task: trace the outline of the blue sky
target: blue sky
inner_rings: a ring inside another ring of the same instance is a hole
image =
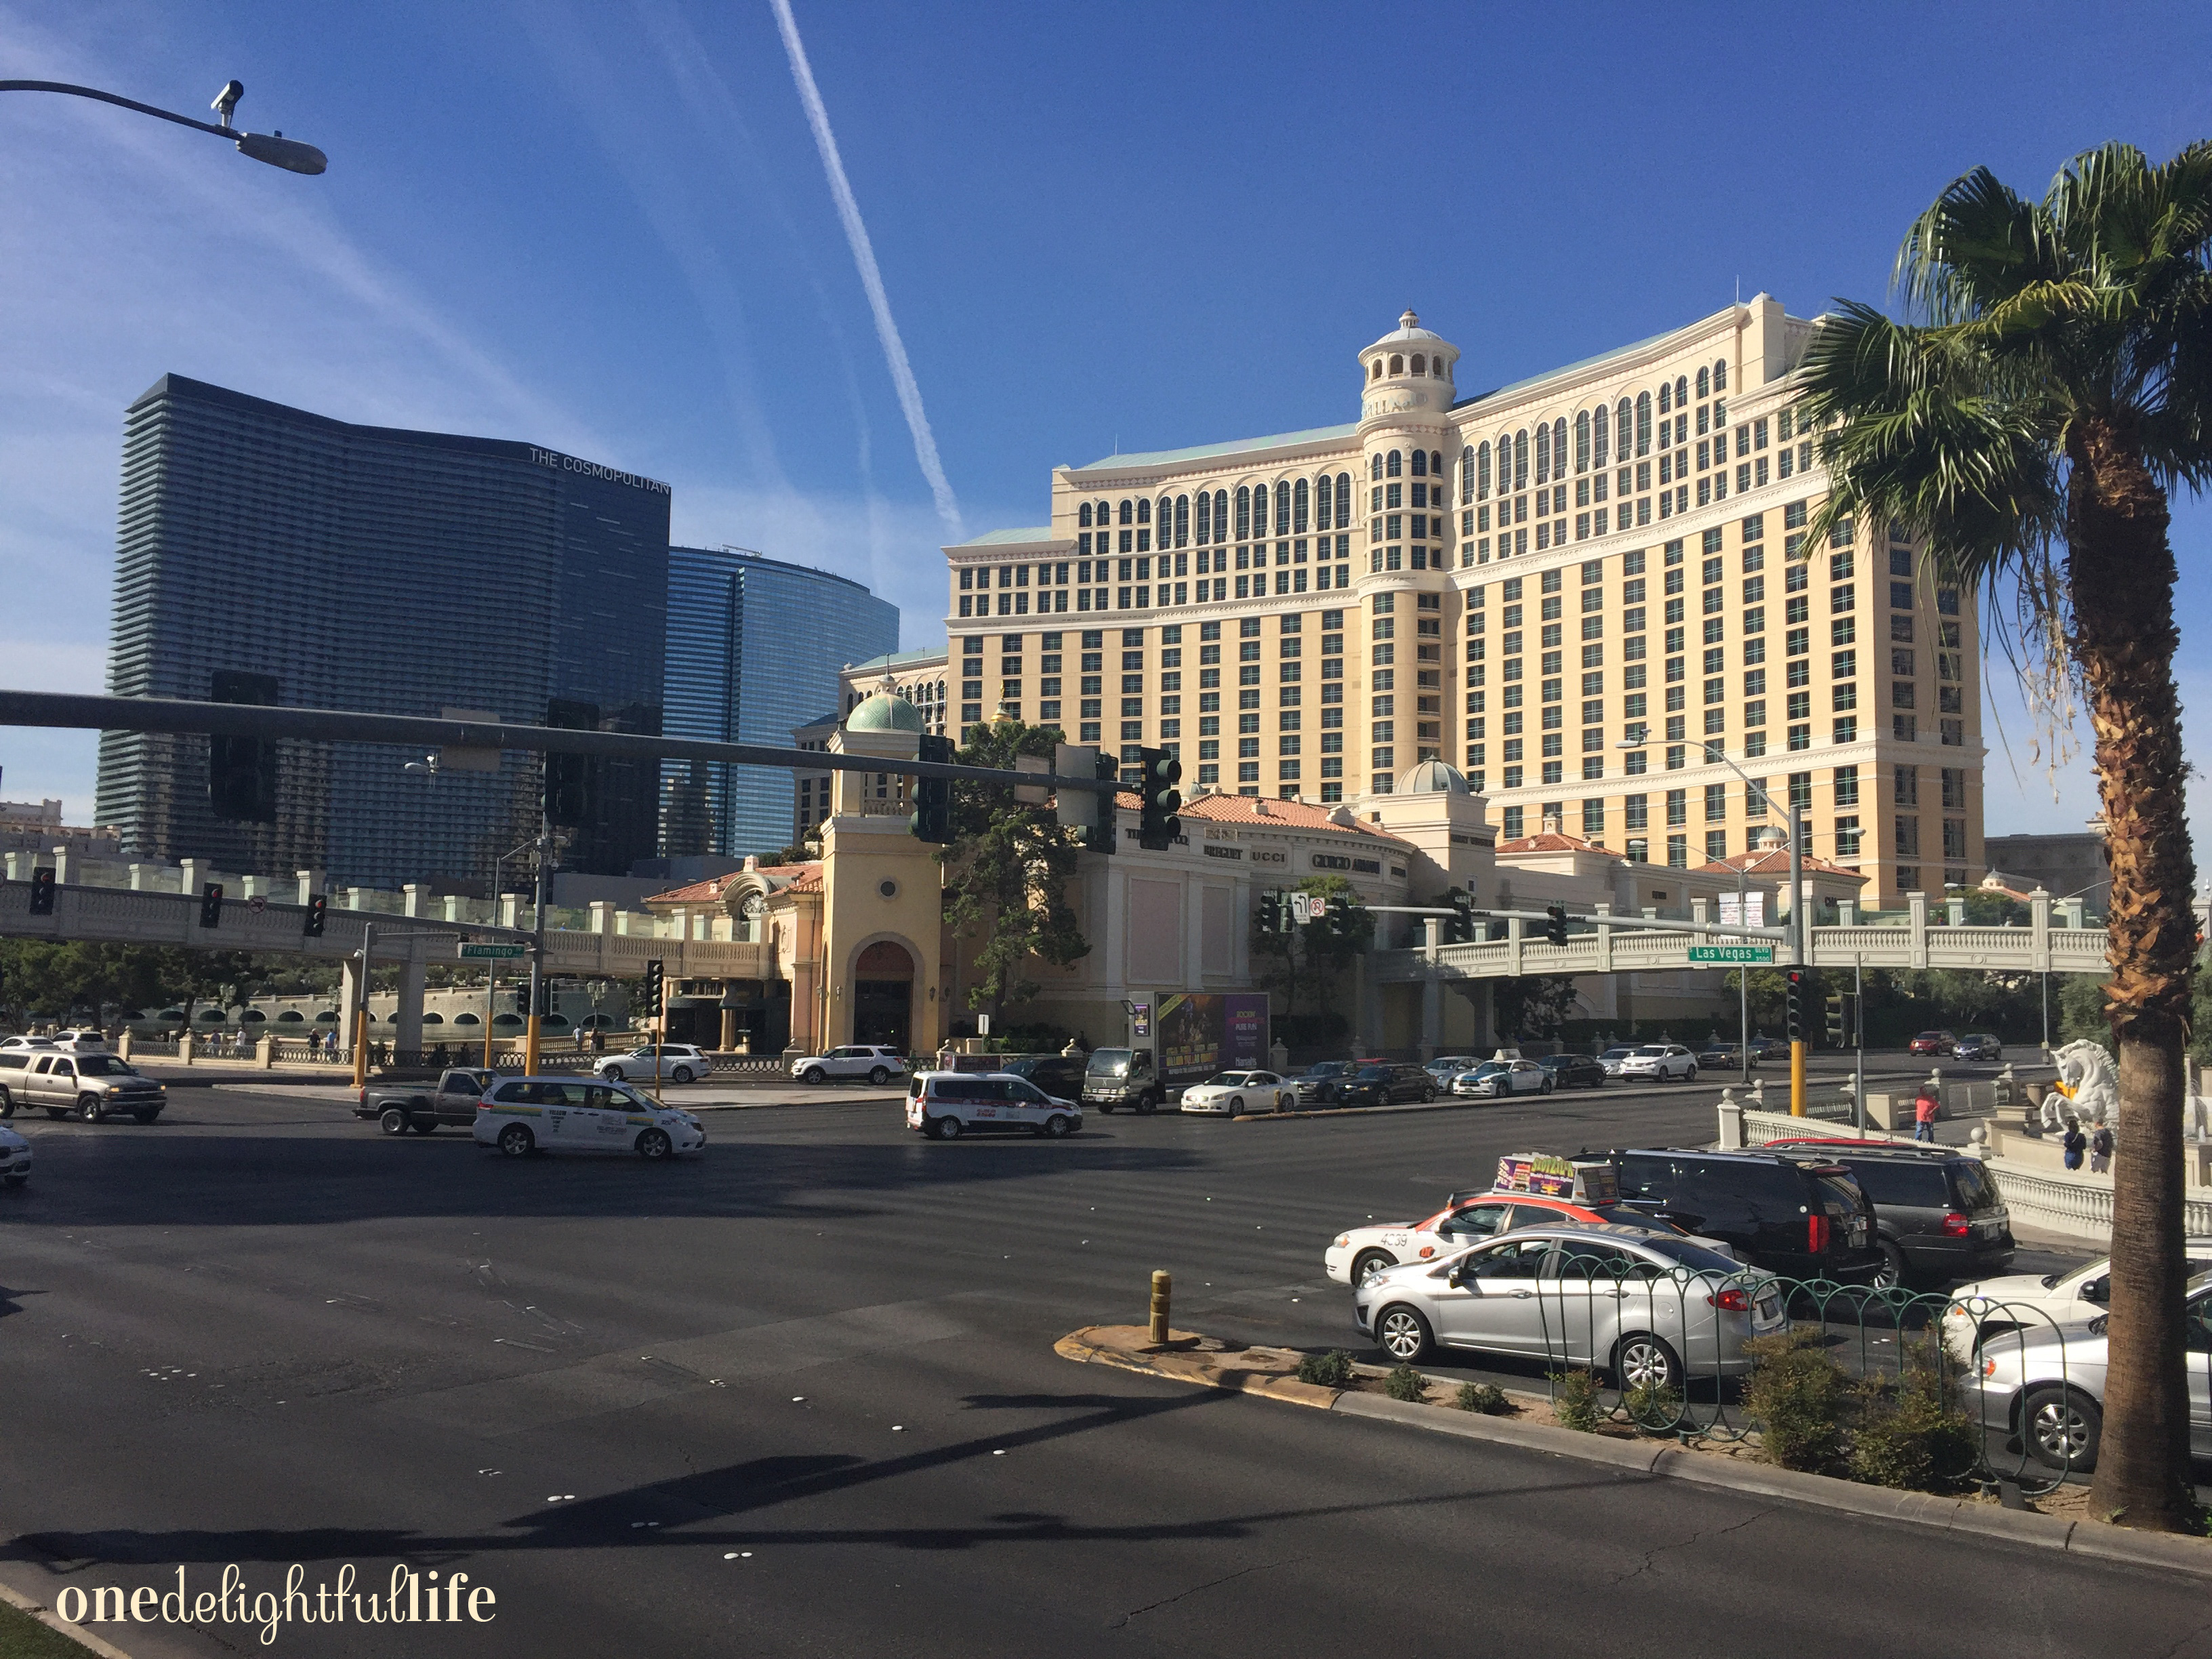
[[[1040,520],[1051,465],[1352,419],[1359,349],[1408,305],[1463,349],[1462,386],[1501,384],[1680,324],[1763,289],[1808,315],[1837,295],[1881,299],[1903,228],[1953,177],[1979,162],[2034,192],[2075,150],[2119,137],[2160,156],[2212,131],[2212,9],[2196,6],[1580,7],[878,4],[791,0],[962,522],[969,532]],[[534,440],[671,481],[679,539],[743,545],[854,575],[904,607],[908,646],[941,639],[943,515],[923,473],[768,0],[359,5],[0,2],[0,75],[86,82],[195,114],[228,76],[246,82],[240,124],[316,142],[333,160],[319,179],[255,166],[214,140],[76,100],[0,95],[0,574],[16,601],[0,621],[6,684],[98,690],[104,665],[122,409],[169,370],[349,419]],[[2077,828],[2094,807],[2082,761],[2048,775],[2001,665],[1990,684],[1988,830]],[[2212,508],[2178,504],[2185,703],[2212,712]],[[0,732],[0,793],[91,808],[89,738]]]

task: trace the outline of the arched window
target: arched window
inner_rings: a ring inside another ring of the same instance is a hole
[[[1382,475],[1382,458],[1379,452],[1370,457],[1370,481],[1379,481]]]
[[[1447,378],[1447,361],[1438,355],[1431,356],[1431,373],[1434,377],[1441,380]]]
[[[1196,543],[1201,546],[1208,545],[1212,539],[1211,496],[1209,493],[1202,491],[1197,495]]]
[[[1249,540],[1250,536],[1250,491],[1248,486],[1239,486],[1236,493],[1236,510],[1235,537],[1239,541]]]
[[[1478,499],[1487,500],[1491,490],[1492,447],[1486,440],[1480,445],[1477,453],[1476,471],[1476,485]]]
[[[1668,414],[1672,407],[1672,390],[1669,385],[1662,382],[1659,391],[1658,409],[1662,415]]]
[[[1446,473],[1441,452],[1430,452],[1430,470],[1432,476],[1442,478]]]
[[[1402,453],[1394,449],[1387,453],[1385,459],[1385,477],[1401,477],[1402,466]]]
[[[1635,408],[1635,455],[1640,458],[1649,454],[1652,434],[1651,394],[1647,391],[1638,394]],[[1666,390],[1662,386],[1661,408],[1666,408]]]
[[[1574,428],[1574,459],[1575,470],[1578,474],[1588,471],[1590,465],[1590,423],[1588,410],[1577,412]]]
[[[1336,481],[1336,528],[1347,530],[1351,526],[1353,505],[1349,473],[1339,473]]]
[[[1291,493],[1288,481],[1279,481],[1275,487],[1274,530],[1277,535],[1288,533],[1290,530]]]
[[[1678,376],[1674,384],[1674,401],[1678,410],[1686,405],[1688,399],[1688,381],[1686,378]]]
[[[1395,354],[1390,356],[1389,372],[1394,377],[1401,375],[1404,372],[1403,357]]]
[[[1188,544],[1189,519],[1189,498],[1186,495],[1178,495],[1176,500],[1175,521],[1175,544],[1178,548]]]
[[[1371,363],[1370,380],[1380,380],[1383,372],[1383,359],[1379,357]]]
[[[1516,490],[1527,488],[1528,464],[1528,434],[1525,428],[1515,434],[1513,443],[1514,453],[1514,487]],[[1503,465],[1501,461],[1501,489]]]
[[[1564,416],[1553,422],[1554,477],[1562,478],[1566,475],[1568,453],[1567,446],[1567,423]]]
[[[1417,450],[1411,454],[1411,475],[1416,477],[1425,477],[1428,471],[1425,453]]]
[[[1705,398],[1710,393],[1710,371],[1702,366],[1696,378],[1696,396],[1700,399]]]
[[[1713,390],[1717,393],[1728,390],[1728,367],[1725,358],[1716,362],[1713,369]]]
[[[1213,514],[1214,541],[1218,544],[1227,541],[1229,538],[1230,522],[1229,494],[1225,489],[1215,491],[1213,498]]]
[[[1151,522],[1151,505],[1149,500],[1140,500],[1136,502],[1136,518],[1139,524],[1147,524]]]
[[[1461,501],[1462,505],[1473,503],[1476,483],[1475,451],[1472,445],[1463,447],[1461,461]]]
[[[1610,423],[1606,408],[1601,403],[1595,411],[1594,428],[1593,467],[1600,471],[1608,465],[1608,441]]]
[[[1296,482],[1292,493],[1292,511],[1291,529],[1293,534],[1305,534],[1309,526],[1309,483],[1302,477]]]
[[[1130,525],[1133,520],[1133,506],[1131,501],[1125,499],[1119,503],[1118,518],[1119,523],[1123,526]]]
[[[1551,429],[1547,423],[1540,423],[1536,428],[1535,452],[1535,481],[1540,486],[1547,483],[1550,476],[1551,462]]]
[[[1632,404],[1627,398],[1622,398],[1616,406],[1614,420],[1616,450],[1623,463],[1629,459],[1633,452]]]
[[[1253,487],[1253,516],[1252,534],[1255,538],[1264,538],[1268,534],[1268,488],[1264,483]]]
[[[1079,514],[1079,524],[1080,527],[1086,528],[1091,527],[1092,521],[1091,505],[1086,501],[1080,506]]]
[[[1424,355],[1415,353],[1411,359],[1410,372],[1414,376],[1424,376],[1426,372],[1425,358]]]
[[[1331,477],[1325,472],[1315,479],[1315,516],[1316,529],[1327,530],[1333,524],[1333,489]]]
[[[1172,498],[1164,495],[1158,500],[1157,521],[1159,531],[1159,544],[1164,548],[1170,546],[1173,524],[1173,507]]]

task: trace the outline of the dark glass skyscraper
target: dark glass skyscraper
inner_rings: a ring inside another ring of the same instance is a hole
[[[736,550],[670,548],[665,731],[672,735],[791,748],[793,729],[838,706],[841,668],[897,649],[899,610],[848,578]],[[787,844],[793,828],[793,780],[781,769],[672,761],[664,769],[664,836],[671,854],[713,851],[732,856],[769,852]]]
[[[279,703],[438,717],[449,709],[488,711],[505,720],[656,734],[661,730],[670,486],[528,443],[356,426],[171,374],[153,386],[127,411],[109,682],[116,695],[198,698],[273,680]],[[280,745],[276,823],[218,823],[208,811],[208,739],[109,732],[101,738],[97,819],[119,827],[125,844],[156,857],[206,856],[233,871],[327,870],[333,883],[483,888],[498,857],[536,834],[539,786],[537,757],[507,753],[498,771],[405,775],[412,754],[376,744],[296,742]],[[653,763],[592,762],[587,822],[568,840],[562,868],[617,875],[657,851],[658,769]]]

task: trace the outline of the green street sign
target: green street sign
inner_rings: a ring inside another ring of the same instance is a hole
[[[460,945],[459,957],[465,959],[510,959],[522,957],[526,954],[528,946],[520,943],[492,942],[489,943],[465,942]]]
[[[1775,961],[1775,948],[1771,944],[1751,945],[1692,945],[1687,950],[1687,960],[1692,963],[1735,964],[1752,964],[1771,963]]]

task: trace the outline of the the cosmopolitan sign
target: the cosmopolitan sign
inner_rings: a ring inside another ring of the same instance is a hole
[[[534,447],[530,447],[530,457],[535,464],[551,469],[568,471],[665,495],[672,494],[670,484],[579,458]]]

